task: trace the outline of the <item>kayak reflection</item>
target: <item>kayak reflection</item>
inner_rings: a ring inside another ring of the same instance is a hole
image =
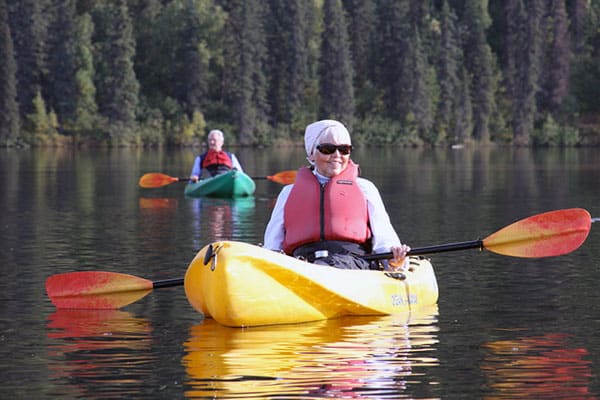
[[[220,240],[229,239],[238,239],[247,237],[248,232],[253,229],[254,223],[255,197],[246,197],[227,199],[229,198],[208,198],[186,199],[189,203],[192,213],[194,219],[193,224],[194,229],[193,236],[199,242],[195,244],[196,248],[202,247],[204,243]]]
[[[375,392],[381,396],[401,393],[410,394],[410,385],[428,380],[425,369],[438,365],[438,359],[427,355],[434,353],[437,342],[437,305],[416,314],[401,314],[392,316],[348,317],[300,324],[245,328],[246,329],[224,327],[210,318],[191,328],[190,338],[185,344],[186,353],[183,362],[189,377],[187,397],[192,398],[247,396],[261,398],[284,395],[299,396],[303,395],[333,398],[371,398]]]

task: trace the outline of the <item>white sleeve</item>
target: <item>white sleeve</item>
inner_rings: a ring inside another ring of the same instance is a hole
[[[379,192],[375,185],[371,182],[363,178],[358,178],[358,182],[367,200],[367,206],[369,217],[369,222],[373,237],[372,239],[373,253],[389,252],[392,246],[399,246],[401,242],[394,228],[391,223],[390,218],[386,210]]]
[[[276,251],[283,250],[283,243],[285,235],[284,220],[284,207],[291,191],[293,185],[286,185],[281,191],[277,199],[269,221],[265,230],[263,246],[268,249]]]
[[[233,168],[234,168],[241,172],[244,172],[242,167],[239,161],[235,155],[236,154],[231,153],[232,164]]]

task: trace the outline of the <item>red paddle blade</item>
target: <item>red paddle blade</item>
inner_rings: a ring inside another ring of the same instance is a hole
[[[134,302],[148,294],[153,288],[153,282],[148,280],[131,275],[118,273],[97,271],[83,271],[52,275],[46,281],[46,291],[53,304],[60,309],[118,309]]]
[[[577,208],[552,211],[532,216],[516,222],[488,236],[483,242],[484,248],[499,254],[518,257],[535,258],[556,256],[570,253],[579,247],[586,239],[591,226],[591,217],[587,210]]]
[[[156,188],[168,185],[179,180],[179,178],[170,176],[160,173],[147,173],[142,176],[139,181],[139,186],[143,188]]]
[[[280,184],[291,184],[295,182],[296,175],[297,171],[293,170],[289,170],[287,171],[283,171],[266,177],[267,179]]]

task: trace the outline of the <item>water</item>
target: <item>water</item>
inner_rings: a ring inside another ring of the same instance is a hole
[[[175,176],[187,176],[195,154],[190,150],[98,150],[44,149],[0,152],[0,202],[1,278],[0,347],[1,398],[119,399],[124,398],[489,398],[597,398],[599,393],[600,314],[597,299],[600,253],[597,222],[583,246],[569,255],[544,259],[519,259],[473,250],[431,255],[440,286],[439,306],[413,315],[349,318],[280,327],[226,328],[203,318],[189,306],[182,287],[154,289],[148,296],[121,310],[103,311],[56,310],[45,295],[44,279],[57,273],[90,270],[124,272],[155,281],[181,277],[198,249],[216,239],[230,239],[259,244],[280,186],[270,181],[258,181],[255,197],[241,200],[184,199],[182,182],[159,189],[139,189],[136,181],[145,172],[162,172]],[[539,150],[494,148],[478,150],[358,149],[353,156],[366,176],[376,183],[402,240],[415,247],[481,239],[515,220],[553,209],[582,207],[598,218],[600,158],[596,149]],[[237,154],[252,176],[265,176],[303,164],[302,148],[238,149]]]

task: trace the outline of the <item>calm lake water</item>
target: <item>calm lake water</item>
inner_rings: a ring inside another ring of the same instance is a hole
[[[0,398],[38,399],[207,398],[308,398],[431,399],[597,398],[600,393],[600,303],[597,296],[600,279],[600,223],[593,224],[587,241],[574,253],[556,258],[520,259],[471,250],[431,255],[441,289],[438,306],[413,315],[349,318],[295,325],[241,329],[225,328],[193,311],[181,287],[156,289],[146,297],[119,311],[56,310],[45,295],[44,281],[53,274],[89,270],[123,272],[154,280],[182,277],[198,249],[219,238],[259,243],[281,185],[260,179],[254,198],[238,200],[185,199],[181,182],[159,189],[140,189],[136,182],[145,172],[162,172],[174,176],[188,176],[194,157],[193,150],[0,150],[0,251],[2,258],[0,288],[0,372],[3,379]],[[519,219],[550,210],[579,207],[600,218],[600,152],[596,149],[440,149],[434,150],[359,148],[352,156],[361,166],[363,175],[376,183],[402,240],[414,247],[480,239]],[[303,148],[237,149],[237,154],[249,175],[262,176],[304,165]]]

